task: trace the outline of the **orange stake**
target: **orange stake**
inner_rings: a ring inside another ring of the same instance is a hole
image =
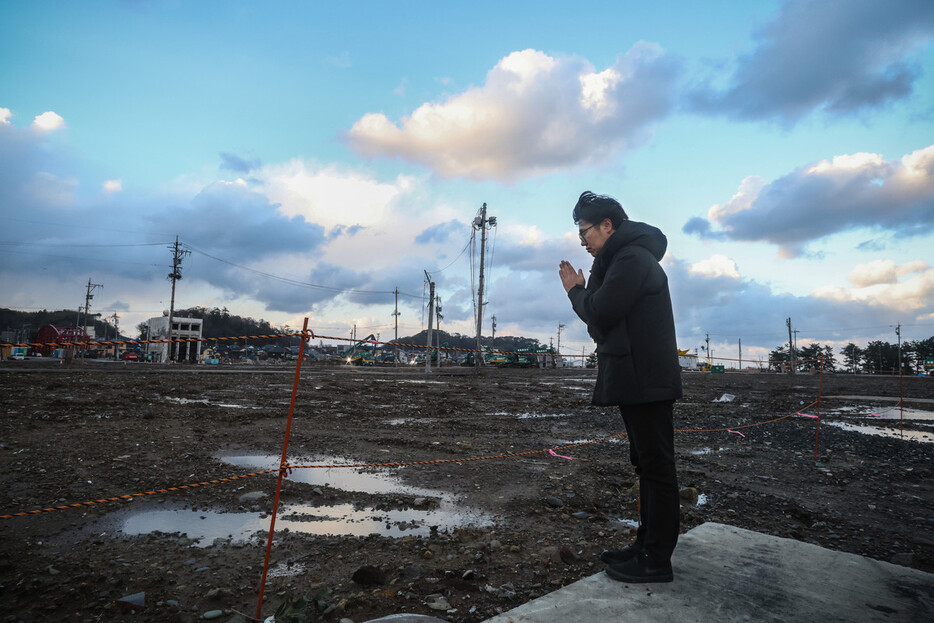
[[[823,356],[819,356],[819,391],[817,399],[817,423],[815,437],[815,441],[814,458],[817,459],[818,451],[819,434],[821,417],[820,409],[822,392],[823,363],[824,359]]]
[[[287,452],[298,386],[300,378],[301,365],[303,358],[305,342],[308,338],[307,332],[308,318],[306,317],[303,324],[302,334],[296,366],[284,440],[273,507],[260,587],[256,615],[257,620],[261,619],[263,599],[273,539],[283,477],[286,471]]]

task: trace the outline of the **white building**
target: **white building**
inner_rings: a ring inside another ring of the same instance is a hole
[[[156,362],[165,362],[170,360],[199,362],[202,344],[200,340],[202,336],[203,319],[197,318],[175,317],[172,321],[171,339],[168,330],[168,316],[153,317],[147,321],[149,340],[195,340],[193,341],[172,343],[168,342],[147,344],[146,352],[152,355],[152,360]]]

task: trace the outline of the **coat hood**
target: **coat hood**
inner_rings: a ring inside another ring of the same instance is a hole
[[[597,259],[606,261],[613,257],[617,250],[625,246],[637,245],[646,249],[659,261],[663,258],[667,248],[667,239],[660,229],[648,224],[640,222],[625,220],[620,225],[606,242],[600,252]]]

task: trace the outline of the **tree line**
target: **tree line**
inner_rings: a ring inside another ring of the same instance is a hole
[[[841,362],[837,360],[832,346],[811,343],[803,347],[794,349],[795,369],[799,371],[808,371],[816,369],[821,365],[819,359],[822,355],[824,369],[837,370],[853,373],[886,373],[897,374],[899,370],[899,345],[880,340],[870,341],[863,349],[851,341],[840,350]],[[924,360],[934,360],[934,336],[925,339],[904,341],[901,345],[901,369],[903,374],[916,374],[923,371]],[[787,370],[790,365],[791,353],[788,344],[784,344],[769,352],[769,369],[780,370]]]

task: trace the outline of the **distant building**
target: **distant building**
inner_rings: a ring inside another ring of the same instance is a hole
[[[203,319],[193,318],[175,317],[172,321],[171,340],[194,340],[186,342],[173,342],[151,343],[146,345],[146,352],[150,359],[155,362],[180,361],[200,362]],[[150,318],[147,322],[149,340],[169,340],[168,316]]]
[[[57,325],[47,324],[39,328],[34,341],[42,345],[33,348],[34,352],[40,353],[44,356],[61,355],[55,351],[70,350],[85,350],[85,346],[72,346],[67,347],[51,345],[66,343],[79,343],[91,341],[93,338],[86,333],[84,328],[71,325]]]

